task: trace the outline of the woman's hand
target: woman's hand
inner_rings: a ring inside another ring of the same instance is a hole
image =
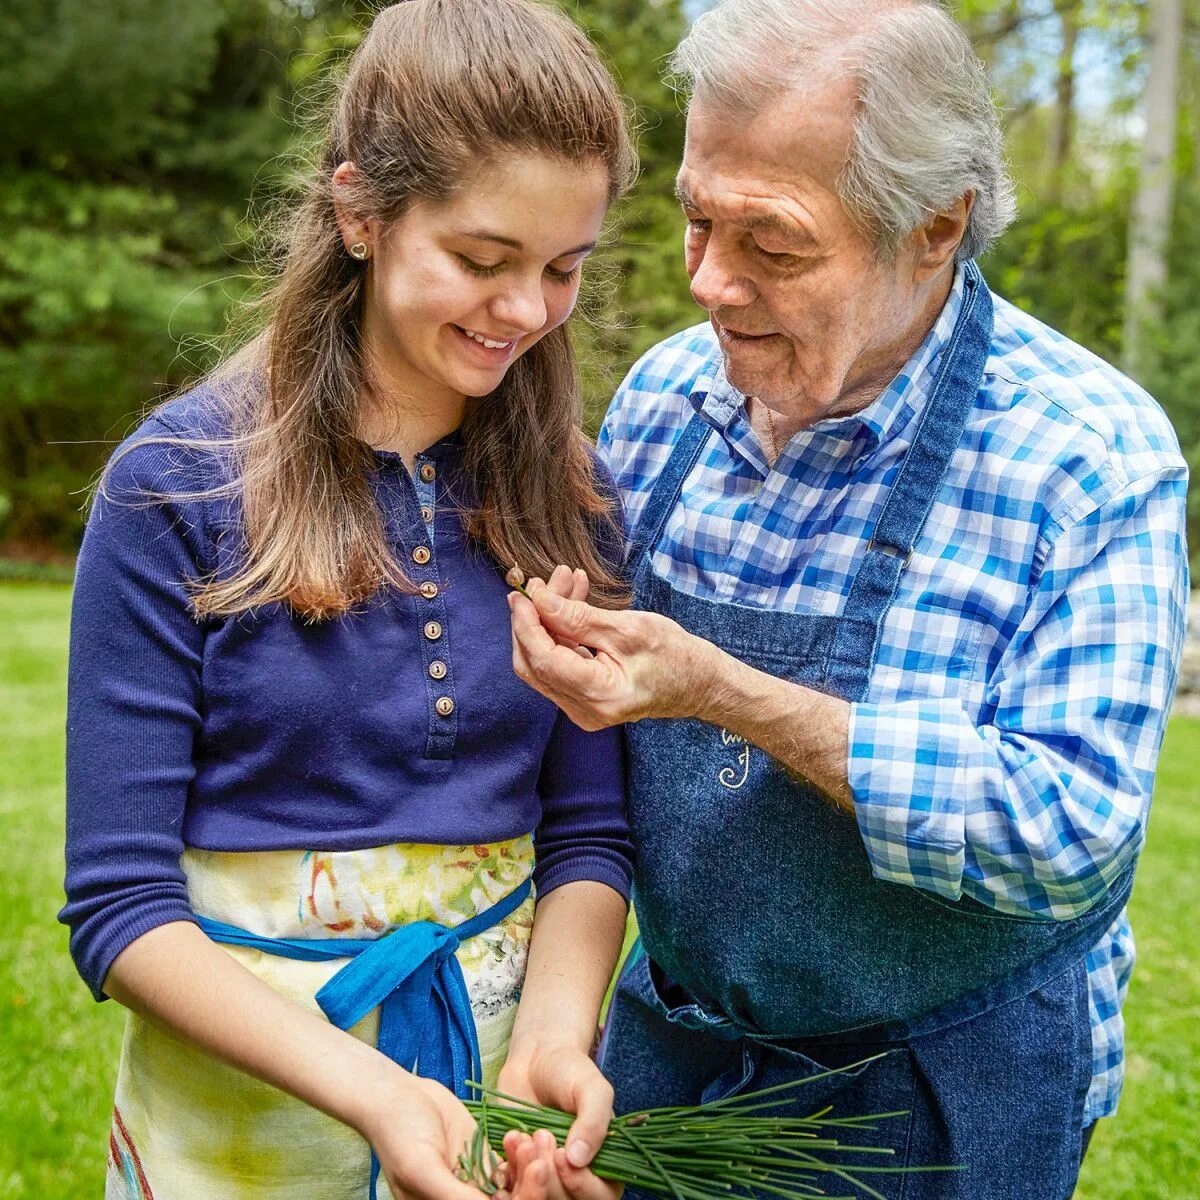
[[[576,1115],[563,1147],[558,1147],[551,1132],[542,1129],[532,1136],[511,1130],[503,1140],[508,1177],[501,1200],[510,1195],[513,1200],[618,1200],[622,1187],[601,1179],[587,1168],[607,1133],[613,1114],[613,1089],[590,1057],[575,1045],[543,1042],[528,1052],[512,1054],[501,1073],[497,1090]]]
[[[475,1121],[465,1106],[442,1084],[405,1073],[374,1093],[382,1099],[375,1101],[358,1130],[373,1147],[395,1200],[480,1200],[480,1191],[456,1176],[459,1156],[467,1149],[475,1131]]]
[[[504,1148],[509,1182],[505,1190],[498,1191],[493,1200],[619,1200],[624,1186],[603,1179],[587,1168],[579,1168],[571,1164],[563,1148],[557,1147],[553,1136],[548,1130],[539,1130],[533,1136],[511,1130],[504,1138]]]

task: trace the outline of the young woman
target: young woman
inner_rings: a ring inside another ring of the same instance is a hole
[[[565,1149],[523,1147],[517,1194],[533,1199],[599,1183],[581,1171],[605,1134],[612,1094],[588,1056],[599,1003],[621,941],[630,868],[618,737],[583,733],[513,675],[505,571],[516,564],[566,593],[622,604],[614,503],[579,430],[579,397],[565,324],[609,202],[629,183],[634,162],[618,94],[581,33],[554,9],[525,0],[412,0],[381,12],[349,66],[313,185],[296,214],[263,331],[200,387],[162,406],[109,462],[80,556],[73,612],[68,730],[67,921],[76,964],[99,1000],[111,996],[130,1009],[117,1087],[106,1194],[109,1200],[404,1196],[467,1200],[479,1194],[453,1173],[474,1124],[460,1100],[473,1077],[578,1114]]]

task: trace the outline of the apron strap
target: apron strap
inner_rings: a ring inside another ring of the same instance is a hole
[[[658,541],[667,519],[673,509],[684,482],[699,458],[712,427],[705,422],[699,413],[695,413],[672,449],[665,466],[659,474],[631,537],[626,557],[626,566],[631,577],[640,570],[643,554],[648,558]]]
[[[276,956],[309,962],[351,959],[315,994],[317,1002],[332,1024],[346,1031],[377,1006],[380,1010],[378,1049],[402,1067],[442,1083],[462,1100],[474,1094],[468,1083],[481,1081],[481,1054],[465,980],[455,953],[461,943],[502,922],[532,894],[532,882],[529,878],[496,904],[452,929],[429,921],[412,922],[379,939],[278,939],[255,934],[199,915],[201,929],[215,942],[252,948]],[[372,1148],[369,1198],[374,1198],[380,1166]]]
[[[825,688],[851,702],[864,698],[877,650],[882,621],[896,594],[902,573],[909,561],[948,470],[979,390],[993,332],[993,308],[990,293],[974,261],[966,265],[963,301],[929,399],[919,419],[915,433],[858,568],[836,630],[826,670]]]

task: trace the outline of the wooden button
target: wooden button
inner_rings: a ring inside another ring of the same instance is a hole
[[[436,469],[434,465],[430,463],[425,463],[419,469],[419,474],[421,479],[426,482],[432,482],[436,477]]]
[[[413,550],[412,555],[413,560],[417,563],[423,565],[429,562],[431,557],[430,550],[424,546],[419,546]]]
[[[449,696],[443,696],[438,698],[435,704],[436,711],[443,716],[449,716],[454,710],[454,702]]]
[[[421,506],[421,511],[422,519],[427,524],[433,523],[434,513],[432,508],[428,506]]]
[[[427,639],[432,640],[438,640],[442,635],[442,626],[437,621],[428,621],[424,627],[424,633]]]
[[[439,680],[445,677],[447,673],[447,667],[445,663],[439,660],[435,660],[429,666],[429,675],[434,679]]]
[[[431,581],[421,582],[419,588],[420,594],[427,599],[434,599],[438,594],[438,588],[437,584]]]

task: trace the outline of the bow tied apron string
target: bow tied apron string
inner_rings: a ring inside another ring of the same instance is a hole
[[[272,955],[309,962],[350,959],[316,994],[315,1000],[332,1024],[346,1031],[376,1007],[380,1010],[377,1048],[401,1067],[441,1083],[462,1100],[471,1097],[470,1081],[478,1081],[482,1074],[479,1044],[463,973],[455,955],[460,944],[505,920],[532,894],[532,881],[527,879],[495,905],[453,928],[426,921],[412,922],[379,939],[279,939],[259,935],[200,915],[199,923],[204,932],[216,942],[255,949]],[[379,1170],[379,1162],[372,1151],[369,1197],[374,1197]]]

